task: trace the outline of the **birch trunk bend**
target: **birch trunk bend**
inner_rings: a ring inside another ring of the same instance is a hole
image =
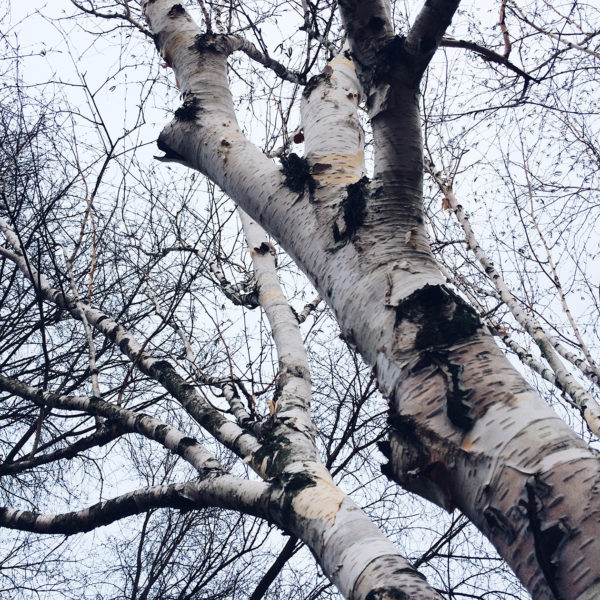
[[[398,482],[450,510],[458,507],[485,533],[536,599],[592,600],[600,595],[600,464],[596,455],[573,433],[511,367],[469,305],[447,287],[430,252],[423,225],[422,202],[423,158],[418,101],[420,79],[452,18],[459,1],[428,0],[405,38],[394,35],[388,3],[342,0],[340,8],[372,126],[375,151],[374,177],[366,179],[350,158],[357,144],[316,155],[310,111],[304,113],[308,162],[289,156],[281,169],[247,140],[238,127],[227,79],[227,57],[237,46],[228,36],[203,35],[182,6],[169,0],[148,0],[142,5],[161,54],[174,70],[185,100],[158,140],[167,160],[176,160],[205,173],[277,239],[309,277],[335,313],[344,336],[374,368],[382,391],[390,400],[391,442],[383,447],[390,460],[384,471]],[[305,98],[336,85],[335,64],[305,86]],[[351,122],[356,112],[346,112]]]

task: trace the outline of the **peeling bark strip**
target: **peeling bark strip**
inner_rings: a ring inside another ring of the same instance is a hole
[[[183,93],[195,96],[201,109],[193,122],[172,121],[159,136],[162,145],[208,176],[278,240],[310,278],[335,313],[345,338],[353,339],[365,360],[375,368],[380,387],[390,400],[391,416],[413,434],[398,431],[390,436],[390,471],[394,478],[444,506],[458,506],[487,535],[536,599],[590,600],[598,595],[600,576],[600,472],[598,456],[590,451],[518,376],[465,304],[443,288],[444,280],[430,252],[423,223],[422,192],[423,157],[419,117],[419,77],[436,49],[458,3],[450,0],[428,0],[405,39],[395,38],[387,1],[341,0],[340,8],[367,103],[375,142],[375,165],[359,236],[332,252],[333,227],[350,183],[316,186],[313,203],[300,202],[279,167],[248,142],[238,127],[227,79],[227,51],[191,51],[197,31],[185,20],[165,17],[173,3],[164,0],[144,4],[151,28],[157,33],[162,54],[169,56]],[[311,103],[319,98],[314,90],[307,94],[303,121],[308,160],[313,178],[320,182],[335,162],[311,151],[326,134],[310,127]],[[350,597],[400,593],[407,588],[390,586],[374,574],[381,563],[365,569],[373,585],[341,590]],[[529,510],[527,484],[534,477],[550,489],[546,497],[536,496],[537,516]],[[539,540],[547,531],[556,543],[549,559],[555,573],[551,576]],[[335,83],[335,65],[313,84],[325,88]],[[389,68],[377,72],[378,61],[391,53],[398,60],[388,61]],[[336,568],[325,571],[342,587]],[[343,570],[353,562],[350,554],[340,561]],[[424,320],[435,319],[436,328],[428,331]],[[341,128],[349,141],[352,125]],[[336,149],[336,153],[352,155],[355,147],[350,150]]]

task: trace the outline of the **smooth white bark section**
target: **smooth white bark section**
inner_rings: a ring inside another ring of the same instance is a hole
[[[358,117],[357,110],[360,94],[360,89],[353,62],[348,58],[347,53],[342,53],[329,62],[322,74],[314,78],[304,92],[301,104],[301,115],[305,141],[305,156],[313,168],[313,178],[322,186],[344,186],[356,182],[365,174],[364,165],[364,134]]]

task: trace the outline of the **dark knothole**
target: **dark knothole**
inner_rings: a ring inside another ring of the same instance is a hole
[[[404,322],[419,326],[414,343],[416,350],[451,346],[474,335],[483,326],[475,310],[456,294],[444,286],[438,285],[425,285],[399,303],[396,309],[395,327],[400,333]]]
[[[367,213],[367,204],[369,180],[365,175],[358,181],[347,186],[347,194],[341,204],[343,211],[343,217],[344,225],[342,231],[336,221],[333,226],[333,238],[337,242],[353,238],[356,233],[364,223]]]
[[[177,120],[184,122],[189,122],[195,120],[197,116],[201,109],[198,102],[197,98],[193,97],[185,100],[183,105],[175,111],[174,116]]]
[[[291,153],[287,156],[281,157],[282,170],[285,176],[285,185],[291,190],[297,193],[302,194],[307,186],[311,195],[316,188],[316,182],[312,176],[310,166],[308,162],[305,158],[301,157],[294,153]]]
[[[184,8],[181,4],[174,4],[171,8],[167,14],[168,14],[168,16],[172,18],[183,14],[186,12]]]

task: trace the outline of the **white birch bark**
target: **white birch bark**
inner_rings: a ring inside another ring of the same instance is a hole
[[[279,476],[276,483],[267,486],[228,477],[213,456],[194,440],[155,418],[107,403],[98,398],[72,397],[42,392],[24,384],[0,376],[0,388],[44,406],[101,416],[120,426],[120,433],[137,432],[159,443],[191,463],[203,478],[210,478],[210,482],[181,484],[139,490],[79,511],[55,515],[42,514],[0,507],[0,524],[5,527],[31,531],[38,533],[71,534],[86,531],[153,508],[170,507],[184,509],[218,506],[238,510],[265,518],[296,535],[308,544],[325,571],[347,598],[357,599],[374,598],[373,589],[401,591],[419,599],[440,600],[438,596],[400,553],[340,489],[334,485],[328,472],[317,462],[313,425],[309,415],[310,385],[307,360],[297,322],[278,284],[273,256],[269,250],[261,252],[264,241],[262,230],[244,214],[243,219],[249,242],[253,250],[261,301],[272,324],[277,345],[282,351],[281,365],[283,377],[272,436],[280,438],[280,446],[269,439],[258,445],[253,457],[260,472]],[[29,276],[46,298],[56,298],[58,293],[40,273],[30,271]],[[2,223],[4,235],[18,247],[10,258],[25,268],[22,252],[6,223]],[[83,304],[71,301],[76,310],[87,309]],[[135,356],[142,361],[141,349]],[[98,318],[89,320],[96,327]],[[69,300],[63,297],[61,306]]]
[[[222,475],[216,478],[197,482],[181,483],[144,488],[96,504],[82,510],[59,514],[45,514],[0,507],[0,526],[38,533],[71,535],[92,530],[126,517],[142,513],[152,509],[169,507],[184,510],[190,510],[214,506],[238,511],[262,517],[266,516],[265,504],[268,499],[268,485],[263,482],[242,480],[228,475]]]
[[[149,439],[157,442],[174,453],[180,456],[194,467],[201,475],[205,476],[210,473],[224,474],[225,470],[211,453],[198,442],[175,428],[149,415],[132,411],[106,402],[97,397],[71,396],[59,395],[41,391],[20,382],[0,376],[0,389],[29,400],[43,407],[49,407],[69,411],[77,411],[109,419],[113,423],[118,424],[123,432],[137,432]]]
[[[487,534],[536,599],[557,597],[581,600],[597,595],[600,578],[600,501],[596,492],[600,482],[599,460],[536,395],[504,359],[468,304],[443,286],[444,281],[429,250],[423,224],[421,197],[423,160],[418,101],[418,83],[459,2],[447,0],[429,0],[405,40],[394,37],[386,1],[363,3],[345,0],[340,5],[371,118],[375,144],[375,177],[355,188],[348,187],[338,199],[347,228],[340,228],[334,202],[309,170],[303,175],[305,186],[296,186],[285,173],[246,140],[237,124],[227,80],[226,61],[234,46],[224,37],[203,36],[186,13],[174,9],[173,2],[158,0],[143,4],[160,50],[174,69],[184,95],[184,106],[158,140],[168,159],[178,160],[205,173],[270,232],[300,265],[335,312],[346,339],[358,347],[366,361],[375,367],[381,389],[390,399],[393,426],[388,473],[405,485],[450,509],[457,505]],[[569,493],[573,486],[582,491],[578,498]]]

